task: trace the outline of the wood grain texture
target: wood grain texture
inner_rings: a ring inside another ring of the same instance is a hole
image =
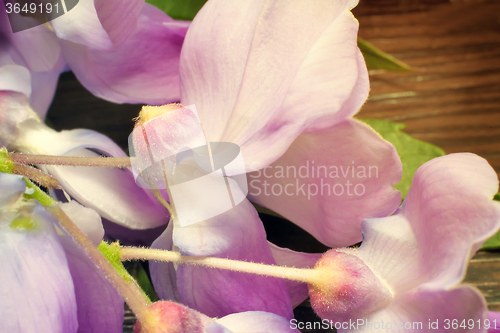
[[[371,70],[371,95],[358,116],[370,118],[378,118],[407,123],[405,131],[415,137],[438,145],[448,153],[463,152],[473,152],[487,159],[499,174],[500,167],[500,1],[381,1],[364,0],[354,11],[360,23],[360,36],[411,66],[415,70],[405,73]]]

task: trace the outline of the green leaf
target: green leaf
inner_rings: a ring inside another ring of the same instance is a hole
[[[403,167],[403,173],[401,181],[394,187],[401,191],[403,199],[407,194],[409,189],[415,172],[424,163],[434,158],[445,155],[443,150],[429,143],[418,140],[401,131],[407,125],[400,123],[393,123],[388,121],[376,119],[359,119],[372,127],[376,131],[386,140],[392,143],[395,147],[401,159]]]
[[[486,241],[480,249],[481,250],[489,250],[500,249],[500,231],[492,237]],[[500,201],[500,193],[498,193],[494,196],[494,200],[499,201]]]
[[[499,249],[500,247],[500,232],[499,232],[486,241],[480,249],[481,250],[490,250]]]
[[[163,11],[171,17],[177,20],[185,20],[189,21],[193,19],[206,2],[208,0],[146,0],[146,2],[155,6]]]
[[[142,262],[138,261],[132,262],[126,262],[126,268],[131,275],[137,282],[141,288],[146,294],[152,302],[158,301],[159,298],[153,286],[147,273],[142,264]]]
[[[384,69],[394,71],[409,71],[413,70],[409,66],[377,48],[375,46],[360,38],[358,38],[358,46],[362,53],[365,59],[366,64],[369,69]]]

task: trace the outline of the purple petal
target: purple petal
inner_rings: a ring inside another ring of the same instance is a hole
[[[244,333],[280,333],[301,332],[293,327],[290,320],[269,312],[253,311],[248,312],[238,313],[232,314],[216,320],[215,322],[227,328],[233,332]]]
[[[26,185],[21,176],[14,175],[2,173],[0,173],[0,209],[7,208],[7,206],[11,205],[20,200],[25,192]]]
[[[103,50],[109,50],[113,48],[113,43],[100,21],[95,7],[94,0],[79,0],[75,7],[66,13],[51,21],[50,23],[56,35],[61,39],[80,44],[92,49]]]
[[[488,333],[500,333],[500,312],[488,311],[487,316],[487,318],[490,322],[490,326],[492,326],[488,329]]]
[[[283,280],[242,273],[190,266],[191,265],[180,265],[177,270],[177,284],[179,296],[182,303],[212,317],[221,317],[235,312],[252,311],[265,311],[274,313],[289,319],[293,317],[291,304]],[[248,201],[244,200],[238,206],[215,217],[205,221],[184,227],[180,227],[178,222],[174,219],[173,241],[183,254],[188,255],[221,257],[240,260],[275,264],[271,251],[266,240],[265,231],[256,211]]]
[[[331,126],[354,112],[366,97],[367,78],[365,66],[356,45],[357,22],[349,11],[356,2],[340,1],[291,2],[281,1],[237,2],[220,0],[208,2],[197,15],[187,35],[181,58],[181,77],[182,103],[186,105],[195,104],[199,111],[201,120],[209,141],[223,141],[236,143],[242,147],[243,155],[248,166],[255,162],[266,165],[277,159],[299,134],[310,127],[314,130],[319,122]],[[349,111],[341,112],[341,108],[346,104]]]
[[[8,91],[2,90],[4,91],[0,91],[0,145],[12,150],[21,135],[20,130],[20,124],[26,121],[39,121],[38,116],[33,112],[29,106],[28,96],[18,92]]]
[[[45,168],[57,178],[64,189],[79,202],[94,209],[102,216],[114,222],[131,228],[146,229],[162,225],[167,222],[167,210],[154,198],[152,194],[136,185],[132,172],[127,169],[108,168],[68,167],[46,166]],[[49,128],[38,120],[36,116],[30,109],[25,96],[17,93],[0,93],[0,102],[2,106],[0,129],[0,142],[8,147],[23,152],[53,155],[66,155],[95,157],[99,155],[85,148],[98,150],[109,156],[120,157],[126,157],[125,153],[111,140],[105,136],[96,132],[88,130],[77,130],[57,132]]]
[[[185,22],[176,22],[160,10],[151,5],[146,4],[138,18],[137,27],[133,34],[117,48],[107,52],[86,49],[84,46],[62,41],[63,53],[69,65],[81,83],[95,95],[110,101],[120,103],[146,103],[152,105],[160,105],[180,100],[179,79],[179,57],[185,34],[189,23]]]
[[[400,160],[393,146],[382,138],[370,127],[356,120],[347,120],[328,129],[303,134],[298,137],[283,156],[267,168],[249,174],[249,193],[251,200],[280,214],[300,226],[326,245],[334,247],[347,246],[361,241],[361,223],[367,216],[388,216],[400,205],[400,193],[391,187],[401,179],[402,168]],[[260,168],[264,165],[254,164],[253,170]]]
[[[98,246],[102,239],[104,235],[104,230],[102,225],[100,216],[93,210],[82,206],[75,201],[73,201],[66,203],[58,203],[59,206],[64,212],[87,236],[93,242],[95,246]]]
[[[177,284],[176,271],[173,263],[169,262],[149,261],[149,264],[152,282],[159,297],[163,300],[167,300],[177,302],[179,302],[179,296],[177,290]],[[150,247],[154,249],[161,249],[171,251],[173,250],[173,239],[172,241],[173,224],[172,219],[161,236],[156,239]]]
[[[134,31],[136,28],[138,17],[144,5],[144,0],[133,0],[124,2],[120,0],[94,0],[94,3],[99,20],[112,42],[114,47],[121,45]]]
[[[60,17],[51,21],[51,25],[59,38],[75,43],[81,44],[90,49],[103,50],[109,50],[122,44],[135,30],[137,23],[137,18],[144,5],[144,0],[138,0],[128,1],[124,3],[117,0],[79,0],[78,4],[69,11]]]
[[[0,297],[2,301],[0,305],[0,321],[4,332],[28,332],[67,333],[76,332],[78,325],[76,313],[77,311],[73,284],[64,252],[53,225],[53,221],[44,213],[41,206],[37,206],[33,215],[23,215],[31,218],[31,224],[14,226],[10,223],[16,216],[18,212],[8,211],[2,211],[0,215],[0,261],[2,265],[0,272]]]
[[[321,253],[306,253],[298,252],[285,248],[279,247],[269,242],[272,253],[277,265],[298,268],[313,268],[322,255]],[[309,289],[307,284],[289,280],[284,280],[288,292],[291,299],[293,309],[309,297]]]
[[[166,224],[168,212],[154,197],[150,192],[136,185],[132,172],[128,169],[87,167],[44,166],[46,170],[57,178],[61,186],[76,200],[82,204],[95,210],[103,217],[109,220],[133,229],[147,229]],[[19,125],[21,134],[15,141],[14,148],[24,152],[53,155],[96,157],[101,156],[85,148],[95,149],[108,156],[119,157],[126,157],[125,153],[108,137],[93,131],[80,129],[68,131],[57,132],[36,121],[28,120]]]
[[[59,75],[64,69],[64,62],[57,37],[43,24],[24,31],[12,33],[8,23],[8,19],[4,11],[0,11],[0,35],[4,35],[0,43],[0,90],[8,90],[20,92],[30,97],[30,104],[40,117],[44,118],[54,95]],[[28,20],[33,18],[24,18]]]
[[[123,331],[124,309],[124,304],[123,300],[114,288],[85,253],[67,236],[61,236],[61,242],[65,250],[69,268],[73,280],[75,291],[77,307],[78,323],[78,333],[119,333]]]
[[[32,89],[31,84],[31,76],[29,70],[25,67],[17,65],[11,64],[0,67],[0,91],[11,91],[20,93],[30,97]]]
[[[388,307],[368,315],[364,318],[355,318],[351,320],[357,324],[350,327],[346,325],[346,329],[339,329],[338,333],[354,332],[372,332],[376,331],[409,333],[422,332],[459,332],[480,333],[484,332],[484,321],[486,313],[486,307],[485,300],[477,290],[467,285],[456,289],[435,291],[416,291],[399,298]],[[452,326],[455,321],[458,326]],[[460,327],[462,323],[466,328]],[[385,330],[381,329],[383,324]]]
[[[48,172],[57,178],[61,186],[76,200],[82,204],[95,210],[103,217],[115,223],[134,229],[147,229],[160,226],[168,222],[168,212],[149,192],[137,186],[130,170],[114,168],[79,168],[47,166]],[[99,155],[86,149],[78,149],[63,155],[70,156],[98,157]]]
[[[49,28],[44,25],[38,25],[38,26],[22,31],[14,33],[10,32],[10,27],[1,29],[8,41],[8,45],[2,46],[2,48],[6,47],[13,60],[18,64],[26,67],[33,72],[43,72],[52,71],[56,69],[62,70],[61,62],[61,49],[56,36]]]
[[[418,285],[422,288],[443,288],[455,285],[463,279],[469,259],[484,241],[495,233],[500,226],[500,203],[491,200],[498,188],[498,179],[495,172],[484,159],[472,154],[464,154],[449,155],[431,160],[417,170],[407,198],[395,215],[382,219],[368,219],[363,226],[364,241],[359,251],[360,257],[390,285],[397,291],[408,290]]]
[[[32,92],[30,96],[30,104],[33,109],[43,121],[46,116],[49,106],[50,106],[55,94],[60,73],[63,70],[53,70],[55,71],[43,72],[31,72],[31,80]]]

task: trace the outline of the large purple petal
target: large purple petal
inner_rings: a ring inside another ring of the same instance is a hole
[[[463,279],[469,259],[486,239],[495,233],[500,226],[500,203],[491,200],[498,189],[498,178],[494,171],[484,159],[472,154],[453,154],[438,158],[426,163],[416,171],[410,191],[403,204],[395,215],[381,219],[368,219],[363,226],[364,241],[359,250],[359,256],[397,292],[409,290],[420,284],[422,288],[436,289],[454,286]]]
[[[179,77],[179,62],[180,52],[189,22],[176,22],[160,10],[146,3],[138,17],[137,27],[132,35],[119,46],[109,51],[92,50],[80,45],[65,41],[61,43],[64,56],[67,60],[69,65],[81,83],[96,96],[118,103],[146,103],[152,105],[160,105],[180,100]]]
[[[249,193],[251,200],[280,214],[300,226],[326,245],[334,247],[348,246],[361,241],[361,222],[368,216],[387,216],[397,209],[401,201],[399,192],[392,187],[400,180],[402,171],[401,162],[393,146],[382,138],[370,127],[356,120],[346,120],[330,128],[314,132],[304,133],[298,137],[283,156],[266,168],[249,174]],[[252,166],[254,171],[264,166],[256,163]]]
[[[190,266],[191,265],[180,265],[177,270],[177,284],[180,301],[188,306],[212,317],[221,317],[235,312],[252,311],[267,311],[289,319],[293,317],[291,304],[283,280],[242,273]],[[208,220],[188,226],[182,227],[174,219],[173,241],[183,254],[188,255],[221,257],[240,260],[275,264],[271,251],[266,240],[265,231],[256,211],[248,201],[244,200],[234,208]]]
[[[124,304],[123,300],[114,288],[85,253],[76,245],[72,239],[67,236],[61,236],[61,242],[64,248],[68,262],[69,269],[73,280],[77,306],[78,324],[78,333],[119,333],[123,331],[124,308]]]
[[[195,104],[199,110],[201,121],[207,134],[208,141],[226,141],[241,145],[247,166],[257,162],[266,165],[276,160],[302,131],[335,124],[354,112],[366,97],[367,78],[365,66],[356,45],[357,22],[349,11],[355,5],[356,1],[317,1],[313,2],[261,1],[247,1],[235,3],[231,1],[219,0],[208,2],[197,15],[187,35],[181,58],[181,75],[182,103],[186,105]],[[349,111],[345,114],[339,111],[347,102]]]
[[[73,284],[64,252],[53,225],[53,221],[44,213],[41,206],[37,206],[33,214],[18,215],[17,211],[7,210],[0,211],[0,261],[2,265],[0,272],[0,319],[2,331],[9,332],[75,333],[78,327],[76,303]],[[32,209],[35,203],[25,204]],[[10,223],[17,218],[19,223]],[[30,222],[22,219],[30,218]]]

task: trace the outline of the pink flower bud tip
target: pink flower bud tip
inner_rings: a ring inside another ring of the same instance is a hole
[[[356,254],[356,250],[330,250],[323,255],[317,263],[315,267],[319,274],[318,282],[309,285],[309,292],[312,306],[315,311],[321,318],[336,321],[343,321],[353,318],[357,318],[372,311],[385,301],[392,298],[392,293],[388,288]]]
[[[159,301],[149,306],[149,312],[143,320],[145,323],[138,321],[134,327],[134,333],[203,333],[203,329],[208,318],[193,310],[179,304],[167,301]]]

